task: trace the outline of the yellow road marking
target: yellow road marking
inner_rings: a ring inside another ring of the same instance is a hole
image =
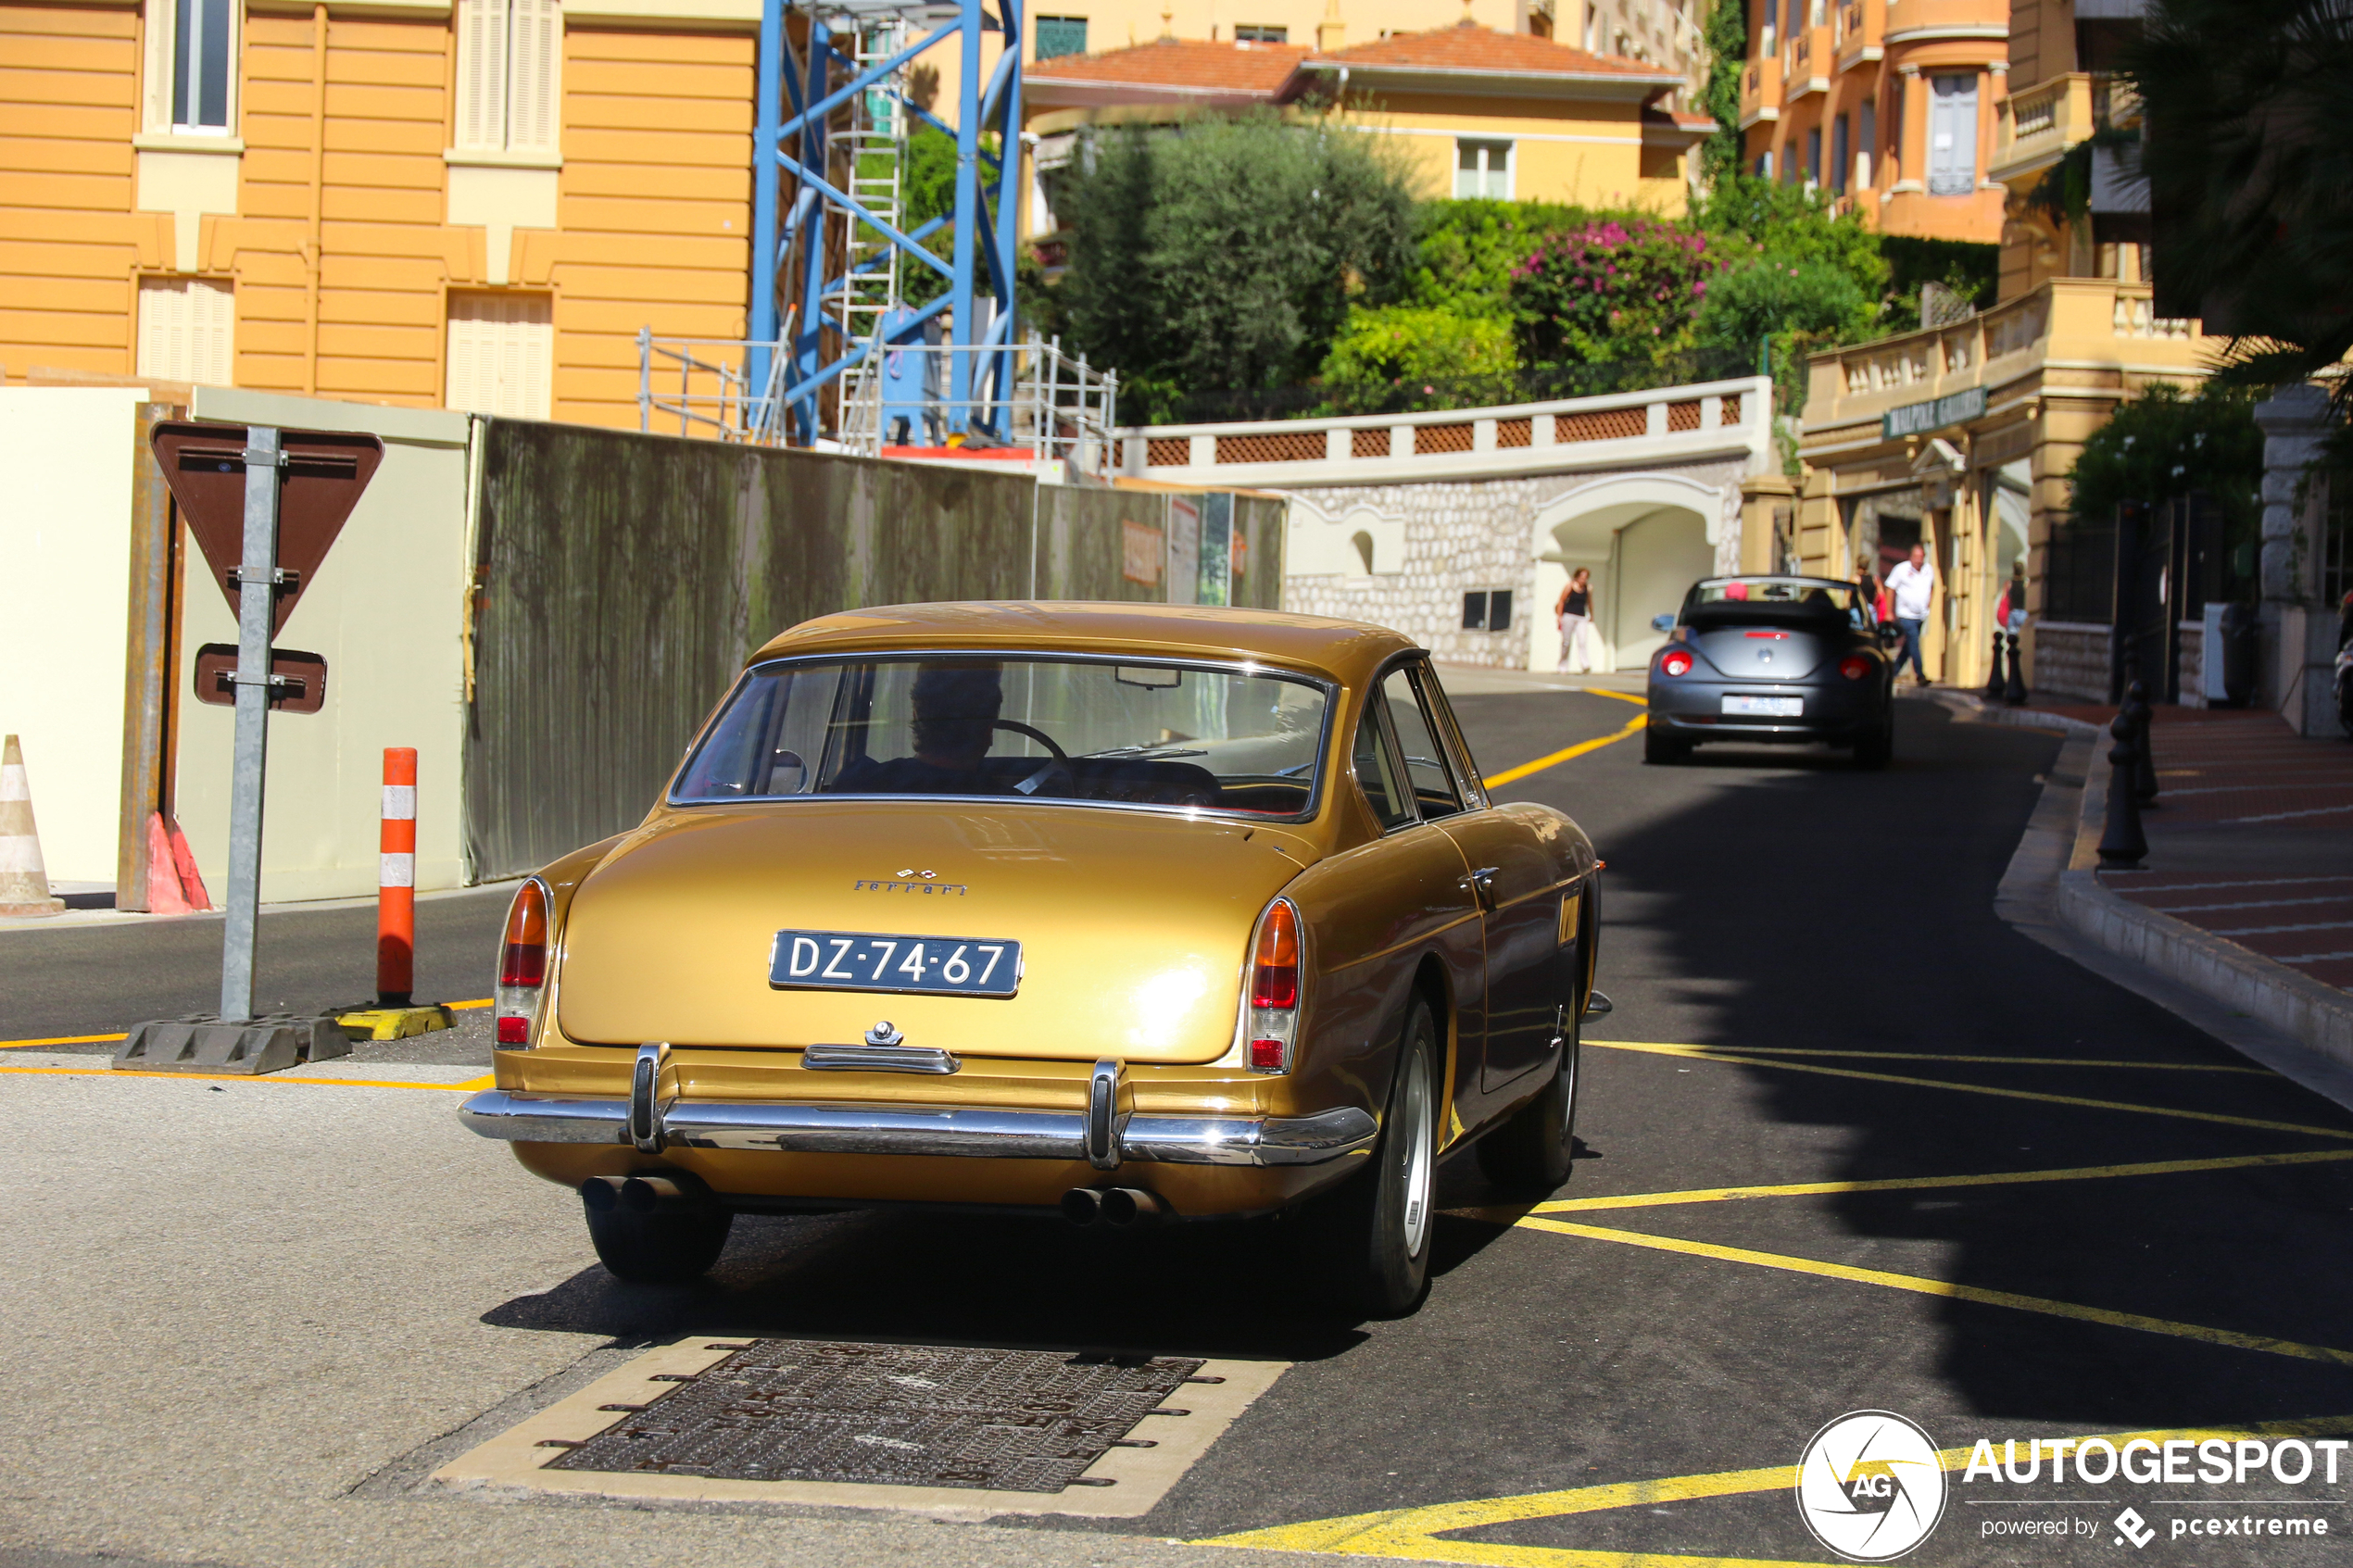
[[[1935,1080],[1772,1060],[1718,1054],[1705,1047],[1626,1042],[1589,1040],[1587,1046],[1897,1085],[2085,1108],[2124,1111],[2199,1122],[2341,1139],[2353,1138],[2353,1131],[2192,1110]]]
[[[93,1035],[16,1040],[0,1042],[0,1048],[32,1048],[54,1046],[93,1043],[107,1043],[121,1041],[127,1038],[126,1033],[107,1035]]]
[[[1592,695],[1647,708],[1647,697],[1602,688],[1585,687],[1575,689],[1586,695]]]
[[[1496,788],[1625,739],[1642,729],[1647,721],[1646,716],[1637,716],[1619,731],[1605,736],[1582,742],[1532,761],[1510,769],[1481,780],[1486,788]]]
[[[65,1045],[120,1042],[128,1038],[127,1033],[119,1033],[0,1041],[0,1049],[29,1048]],[[478,1010],[494,1006],[495,997],[442,1004],[454,1010]]]
[[[1943,1055],[1892,1051],[1806,1049],[1717,1045],[1696,1048],[1759,1056],[1823,1057],[1913,1061],[2133,1069],[2239,1073],[2270,1077],[2277,1075],[2269,1068],[2220,1064],[2197,1064],[2108,1060],[1970,1055]]]
[[[29,1075],[87,1076],[105,1078],[145,1078],[215,1082],[436,1090],[449,1092],[493,1087],[496,1076],[488,1074],[455,1084],[370,1080],[271,1074],[212,1074],[94,1068],[26,1067],[0,1066],[0,1074]]]
[[[1436,1539],[1442,1533],[1638,1506],[1793,1489],[1796,1479],[1793,1464],[1431,1505],[1307,1522],[1210,1537],[1191,1544],[1462,1562],[1518,1568],[1765,1568],[1755,1560],[1584,1550]],[[2353,1431],[2353,1416],[2098,1435],[2118,1447],[2141,1438],[2161,1444],[2167,1440],[2309,1437]],[[1971,1448],[1940,1450],[1939,1461],[1948,1470],[1966,1467]]]
[[[1752,1198],[2091,1180],[2347,1160],[2353,1160],[2353,1150],[2327,1150],[1993,1173],[1740,1186],[1576,1198],[1539,1203],[1530,1212],[1547,1213],[1706,1203]]]
[[[1530,1216],[1516,1222],[1519,1226],[1680,1254],[1745,1263],[1821,1277],[1870,1285],[2183,1338],[2235,1348],[2257,1350],[2334,1364],[2353,1365],[2353,1352],[1928,1278],[1695,1241],[1597,1227]]]

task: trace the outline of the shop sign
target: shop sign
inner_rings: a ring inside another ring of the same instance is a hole
[[[1891,441],[1908,436],[1919,435],[1982,418],[1987,408],[1983,388],[1974,387],[1936,399],[1900,407],[1887,412],[1882,419],[1882,439]]]

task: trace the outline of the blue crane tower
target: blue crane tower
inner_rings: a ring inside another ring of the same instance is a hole
[[[752,439],[808,445],[824,435],[826,388],[837,410],[846,405],[847,377],[870,378],[890,346],[923,344],[934,320],[948,312],[938,406],[950,429],[996,433],[1014,356],[1016,207],[1020,171],[1023,12],[1019,0],[764,0],[758,58],[749,323],[742,365],[740,428]],[[956,139],[953,210],[905,228],[902,173],[908,136],[923,123]],[[950,39],[957,40],[954,126],[942,122],[911,93],[911,67]],[[914,268],[945,286],[912,310],[902,304]],[[993,31],[1003,47],[984,80],[983,38]],[[944,229],[950,238],[943,257],[935,240]]]

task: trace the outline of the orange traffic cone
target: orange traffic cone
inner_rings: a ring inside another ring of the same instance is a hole
[[[192,912],[192,906],[183,890],[174,861],[170,839],[162,814],[151,813],[147,828],[147,863],[146,912],[161,915],[178,915]]]
[[[0,751],[0,917],[48,916],[63,911],[63,900],[50,897],[19,737],[8,734]]]

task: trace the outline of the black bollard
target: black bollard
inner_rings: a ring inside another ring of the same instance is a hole
[[[2020,635],[2015,631],[2007,634],[2008,655],[2008,675],[2003,699],[2007,706],[2021,707],[2028,703],[2029,690],[2023,675]]]
[[[1997,628],[1994,633],[1992,660],[1988,678],[1982,695],[1984,701],[1996,702],[2002,699],[2004,689],[2004,676],[2003,657],[2004,633]]]
[[[2153,715],[2144,684],[2136,679],[2128,686],[2126,706],[2134,715],[2136,759],[2133,790],[2136,805],[2145,807],[2156,803],[2158,793],[2151,740]]]
[[[2148,850],[2133,787],[2139,747],[2139,726],[2129,704],[2120,709],[2108,729],[2115,742],[2108,754],[2111,769],[2107,802],[2105,830],[2097,850],[2104,870],[2139,870]]]

